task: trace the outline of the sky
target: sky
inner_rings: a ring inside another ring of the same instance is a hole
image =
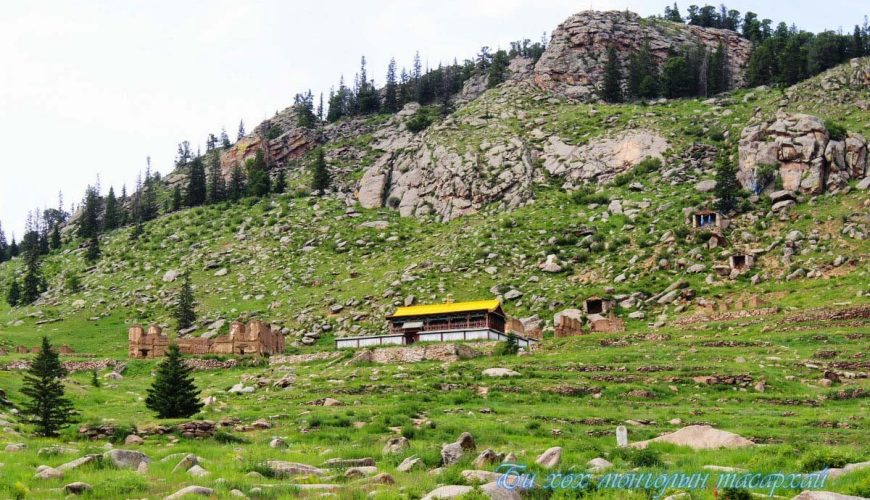
[[[583,10],[631,10],[643,15],[660,14],[666,2],[646,0],[325,0],[314,1],[266,0],[153,1],[145,2],[50,0],[31,2],[0,0],[0,191],[0,220],[8,238],[13,231],[20,239],[28,210],[56,207],[61,190],[66,208],[80,201],[86,186],[99,180],[103,191],[125,184],[130,190],[150,155],[155,171],[170,173],[177,144],[184,139],[203,147],[208,133],[218,134],[223,127],[234,140],[241,119],[249,130],[265,118],[290,105],[295,93],[309,90],[327,93],[342,74],[351,82],[363,55],[368,59],[368,75],[381,85],[390,57],[395,57],[399,68],[410,65],[416,50],[429,66],[472,57],[483,46],[508,48],[510,41],[528,38],[537,41],[571,14]],[[807,30],[850,29],[870,11],[864,1],[830,0],[728,1],[727,7],[793,23]],[[680,2],[684,14],[688,3]]]

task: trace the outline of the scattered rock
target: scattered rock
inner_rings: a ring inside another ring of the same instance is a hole
[[[716,429],[708,425],[692,425],[650,440],[632,443],[630,446],[634,448],[646,448],[651,442],[664,442],[692,448],[698,450],[702,449],[735,448],[755,446],[753,442],[736,434]]]
[[[93,488],[90,484],[83,482],[74,482],[68,484],[64,486],[64,490],[67,494],[80,495],[93,490]]]
[[[164,498],[164,500],[179,500],[183,498],[188,495],[210,496],[214,494],[214,490],[210,488],[195,485],[191,485],[184,488]]]
[[[489,377],[512,377],[521,375],[517,372],[506,368],[488,368],[483,371],[482,374]]]
[[[547,450],[536,459],[536,463],[547,469],[552,468],[559,464],[561,461],[562,447],[552,447]]]

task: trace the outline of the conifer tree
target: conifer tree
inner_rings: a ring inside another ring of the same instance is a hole
[[[248,182],[247,187],[247,195],[252,196],[261,197],[269,194],[271,190],[271,183],[266,164],[264,154],[262,150],[258,150],[254,159],[248,160],[246,166]]]
[[[101,254],[99,243],[99,238],[97,235],[93,235],[89,242],[87,251],[85,257],[86,261],[90,264],[94,263],[100,258]]]
[[[226,185],[221,168],[220,162],[220,158],[218,154],[213,154],[210,159],[208,179],[207,202],[210,204],[220,203],[226,199]]]
[[[173,195],[170,204],[170,212],[174,212],[180,210],[182,206],[184,201],[182,191],[180,186],[176,185],[173,190]]]
[[[26,269],[20,303],[22,305],[28,305],[34,303],[45,289],[45,281],[41,269],[38,252],[34,249],[30,249],[25,255],[25,261]]]
[[[678,7],[676,1],[672,8],[668,6],[665,7],[664,15],[664,19],[674,22],[683,23],[684,21],[681,15]]]
[[[227,190],[227,199],[234,201],[241,199],[244,195],[246,189],[245,184],[246,183],[244,174],[241,168],[237,164],[232,170],[230,179]]]
[[[243,121],[244,120],[240,121],[239,127],[237,135],[237,140],[241,139],[246,135]]]
[[[89,185],[86,189],[83,208],[78,230],[78,236],[84,239],[88,239],[93,235],[99,233],[99,217],[101,210],[101,202],[99,194],[96,187]]]
[[[63,378],[67,375],[67,371],[61,363],[58,354],[54,350],[47,337],[43,336],[41,348],[24,377],[22,392],[29,400],[23,406],[22,413],[28,422],[35,425],[35,433],[40,436],[52,437],[58,435],[58,431],[72,421],[76,414],[72,404],[64,395]]]
[[[157,217],[158,211],[157,202],[156,181],[151,173],[150,166],[150,158],[141,192],[139,204],[139,218],[142,222],[146,222],[152,220]]]
[[[110,231],[118,228],[121,224],[121,217],[119,205],[113,187],[110,187],[108,194],[106,198],[105,207],[104,221],[103,225],[106,231]]]
[[[317,116],[314,111],[313,93],[310,90],[306,93],[295,94],[293,107],[297,122],[302,128],[313,129],[317,124]]]
[[[222,128],[220,139],[222,148],[226,149],[232,146],[231,145],[231,144],[227,133],[225,129],[226,128]]]
[[[19,247],[13,234],[8,250],[8,255],[10,259],[18,256],[20,251]]]
[[[10,307],[15,307],[19,305],[21,301],[21,288],[19,284],[18,280],[13,278],[9,288],[7,291],[6,300]]]
[[[2,228],[2,224],[0,224],[0,263],[4,262],[10,258],[9,253],[9,246],[7,242],[5,233],[4,233]]]
[[[313,167],[312,190],[316,191],[323,192],[328,188],[331,182],[331,178],[325,158],[324,152],[322,148],[318,148],[315,161]]]
[[[398,90],[396,78],[396,63],[394,58],[391,58],[388,68],[386,78],[386,82],[384,92],[384,96],[383,111],[387,113],[394,113],[399,110],[398,95]]]
[[[273,192],[277,194],[283,194],[286,190],[287,186],[287,182],[285,170],[281,169],[279,172],[277,177],[273,186]]]
[[[50,240],[50,248],[54,250],[60,248],[62,244],[61,233],[60,234],[59,224],[55,224],[52,229]]]
[[[505,81],[507,77],[508,66],[510,61],[507,53],[503,50],[497,50],[493,56],[490,64],[488,68],[487,84],[488,88],[492,88]]]
[[[196,320],[195,303],[190,276],[186,273],[183,280],[181,289],[178,296],[174,313],[174,318],[176,321],[178,330],[182,330],[191,327]]]
[[[204,163],[201,156],[196,156],[189,165],[189,170],[187,190],[187,206],[192,207],[198,206],[204,204],[206,200],[207,186]]]
[[[611,103],[617,103],[623,100],[621,85],[622,78],[621,73],[620,64],[615,46],[611,44],[608,48],[607,53],[607,57],[604,68],[604,72],[600,96],[605,101]]]
[[[722,161],[717,167],[715,194],[718,198],[716,207],[719,212],[727,213],[737,208],[741,186],[738,181],[736,176],[737,170],[730,162]]]
[[[188,418],[199,412],[203,405],[199,400],[199,391],[194,382],[191,368],[184,363],[180,350],[174,341],[168,348],[165,358],[158,366],[154,383],[148,390],[148,395],[145,401],[147,408],[157,413],[158,418]]]
[[[707,96],[714,95],[727,91],[727,66],[726,53],[723,44],[719,43],[716,51],[710,56],[707,67]]]
[[[134,225],[129,237],[130,241],[135,241],[139,239],[144,233],[144,229],[143,225],[141,221],[137,221]]]

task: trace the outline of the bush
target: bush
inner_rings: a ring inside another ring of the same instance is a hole
[[[406,123],[408,130],[415,134],[425,129],[432,124],[434,120],[429,112],[424,108],[420,108]]]
[[[574,203],[580,205],[597,204],[601,205],[608,204],[610,200],[604,193],[595,193],[591,187],[585,186],[571,193],[571,198]]]
[[[213,436],[214,440],[219,443],[226,444],[245,444],[250,442],[248,439],[226,432],[227,431],[217,430]]]
[[[829,133],[831,140],[841,141],[845,139],[847,135],[847,131],[845,127],[831,120],[826,120],[824,123]]]
[[[728,488],[724,488],[720,496],[721,500],[752,500],[752,494],[748,491],[744,489]]]
[[[761,191],[777,179],[778,166],[771,164],[761,164],[756,172],[756,182],[757,192]]]
[[[657,467],[663,465],[660,454],[658,451],[648,448],[643,449],[623,448],[619,448],[614,453],[614,458],[621,458],[635,467]]]
[[[832,452],[828,450],[815,450],[804,456],[801,462],[801,470],[805,472],[813,472],[822,470],[826,468],[840,468],[846,465],[850,461],[850,457],[845,456],[837,452]]]
[[[81,281],[78,274],[73,271],[67,271],[64,276],[64,286],[66,290],[70,293],[78,293],[81,289]]]

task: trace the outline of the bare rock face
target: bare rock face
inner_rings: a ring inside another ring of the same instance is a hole
[[[585,183],[607,183],[618,175],[632,169],[646,157],[662,159],[664,153],[669,147],[668,141],[654,132],[642,130],[633,130],[620,133],[610,137],[595,139],[581,146],[573,146],[566,144],[556,136],[551,137],[544,147],[543,157],[545,169],[552,175],[564,177],[565,181],[564,187],[570,189]]]
[[[651,53],[660,67],[667,58],[669,51],[700,44],[712,52],[721,44],[726,50],[730,77],[729,88],[741,87],[745,82],[744,73],[751,51],[751,43],[732,31],[692,26],[660,20],[646,20],[634,13],[614,11],[603,12],[593,11],[584,11],[570,17],[553,31],[550,43],[535,67],[534,82],[541,88],[569,98],[584,100],[597,100],[596,91],[603,76],[607,50],[611,44],[615,45],[622,66],[626,69],[628,58],[632,52],[640,49],[646,39],[649,43]]]
[[[743,128],[739,144],[739,168],[737,176],[743,187],[751,191],[757,191],[759,172],[766,166],[773,166],[782,181],[782,189],[809,194],[819,194],[828,189],[842,188],[850,179],[865,177],[867,167],[867,142],[861,135],[851,134],[843,141],[831,140],[829,132],[819,117],[803,114],[792,114],[781,112],[774,119]],[[772,189],[772,184],[767,187]]]

